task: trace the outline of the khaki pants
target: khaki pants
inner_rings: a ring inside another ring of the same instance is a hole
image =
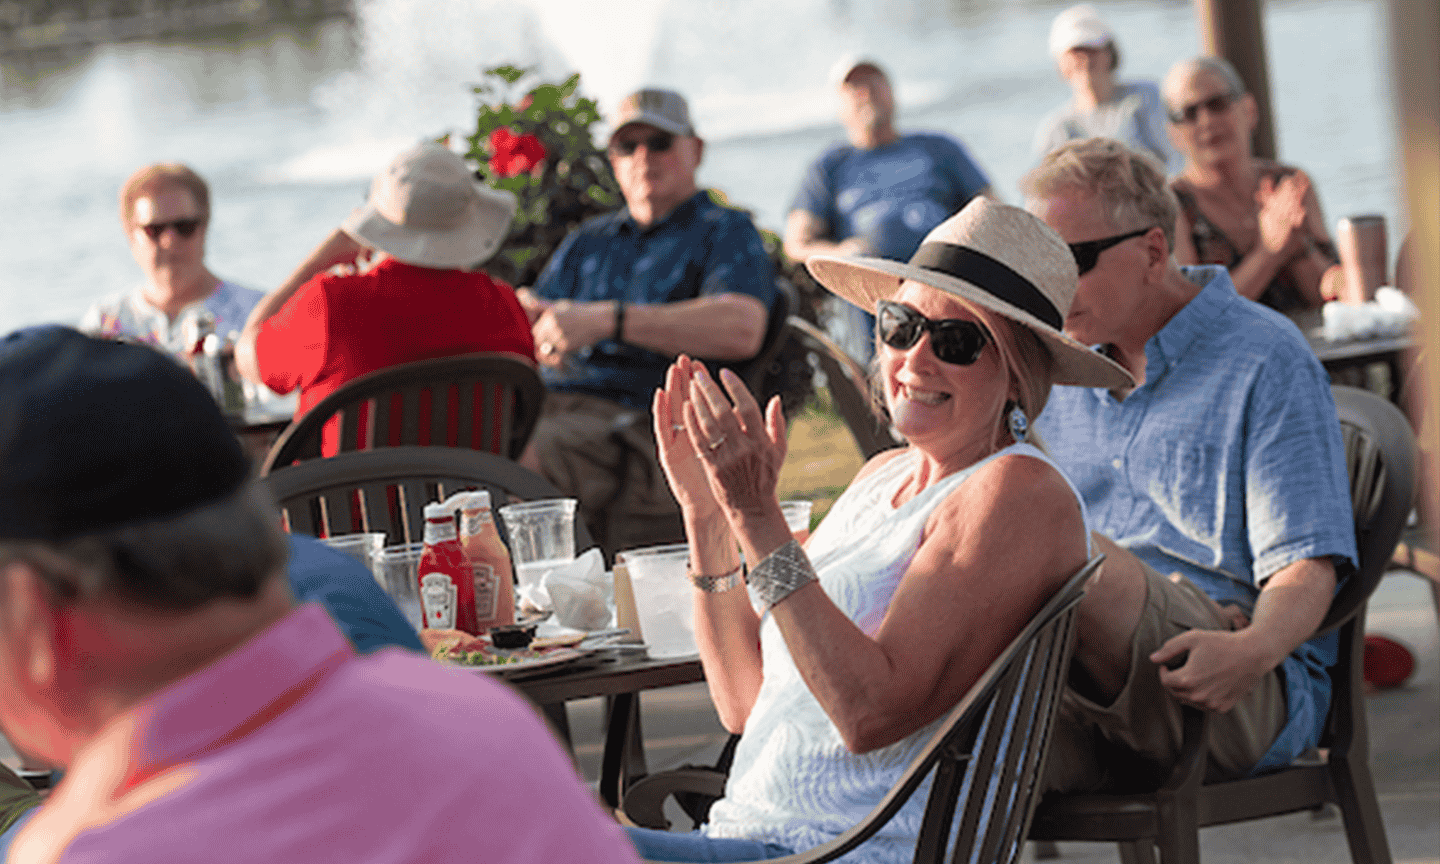
[[[1217,603],[1181,574],[1164,577],[1146,565],[1147,602],[1131,641],[1131,656],[1125,685],[1111,705],[1100,705],[1068,686],[1064,694],[1047,763],[1045,789],[1064,792],[1133,791],[1156,788],[1168,775],[1179,753],[1182,733],[1181,704],[1159,683],[1158,666],[1147,658],[1173,636],[1190,629],[1232,629],[1229,618]],[[1212,717],[1209,775],[1216,778],[1245,776],[1267,750],[1287,720],[1282,672],[1273,669],[1230,711]]]
[[[658,460],[650,414],[607,400],[583,394],[549,393],[533,438],[543,475],[567,495],[579,499],[579,513],[609,562],[616,552],[635,547],[685,541],[680,512]]]

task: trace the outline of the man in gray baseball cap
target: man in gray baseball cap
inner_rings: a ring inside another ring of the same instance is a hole
[[[617,105],[607,151],[627,207],[583,223],[562,242],[531,290],[519,294],[529,316],[542,374],[550,393],[525,462],[581,502],[581,514],[607,553],[632,546],[683,539],[678,509],[658,464],[648,416],[650,400],[674,357],[681,352],[720,363],[748,360],[760,351],[774,294],[774,269],[749,215],[716,203],[695,177],[705,148],[694,127],[685,98],[673,91],[649,88],[630,94]]]

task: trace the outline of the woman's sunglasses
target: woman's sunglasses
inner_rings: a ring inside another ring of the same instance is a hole
[[[181,238],[190,238],[196,231],[203,221],[198,218],[187,218],[176,220],[139,225],[152,242],[158,242],[167,229],[173,228]]]
[[[1196,123],[1200,110],[1205,110],[1212,114],[1218,115],[1227,110],[1236,98],[1236,94],[1227,92],[1216,95],[1185,106],[1178,111],[1169,111],[1168,116],[1171,123],[1176,125]]]
[[[1078,269],[1078,275],[1083,275],[1095,267],[1102,252],[1126,240],[1146,234],[1151,229],[1148,227],[1124,234],[1090,241],[1068,244],[1076,261]]]
[[[877,332],[882,342],[892,348],[903,351],[913,347],[927,331],[931,337],[931,348],[937,359],[952,365],[971,365],[978,359],[990,337],[983,326],[974,321],[958,319],[931,320],[909,306],[891,301],[879,301],[877,305]]]
[[[611,142],[610,149],[621,156],[631,156],[643,142],[650,154],[667,152],[673,145],[675,138],[673,134],[665,132],[658,132],[641,139],[624,139]]]

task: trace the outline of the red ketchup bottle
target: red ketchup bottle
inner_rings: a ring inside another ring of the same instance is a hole
[[[475,614],[474,588],[471,573],[458,538],[454,509],[446,504],[432,503],[425,506],[424,548],[418,570],[418,584],[423,613],[424,626],[428,629],[457,629],[479,636]]]

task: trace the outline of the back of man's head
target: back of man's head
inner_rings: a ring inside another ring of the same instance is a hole
[[[1118,141],[1106,138],[1092,138],[1072,141],[1047,154],[1040,164],[1022,178],[1020,184],[1022,195],[1028,200],[1049,198],[1064,190],[1079,189],[1091,194],[1118,231],[1158,224],[1162,229],[1169,249],[1173,251],[1178,203],[1166,180],[1165,168],[1150,155],[1135,151]]]
[[[252,598],[284,562],[286,551],[272,508],[249,481],[249,463],[211,395],[186,369],[148,346],[90,338],[66,327],[50,326],[19,331],[0,341],[0,565],[18,560],[30,565],[60,602],[110,593],[155,609],[186,610],[220,598]]]

